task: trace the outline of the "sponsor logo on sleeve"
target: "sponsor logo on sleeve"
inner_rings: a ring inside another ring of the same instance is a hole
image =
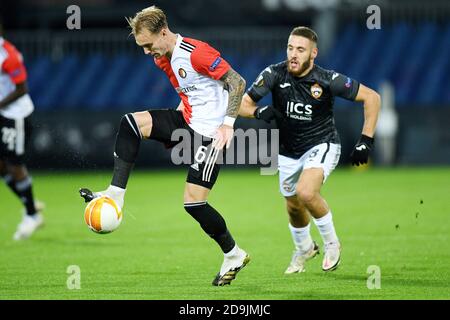
[[[347,78],[347,82],[346,80],[345,86],[346,88],[350,88],[352,83],[352,79],[348,77]]]
[[[11,72],[11,76],[14,77],[16,77],[20,75],[21,73],[21,69],[19,68]]]
[[[222,58],[221,57],[217,57],[214,61],[209,68],[209,71],[213,72],[215,70],[222,60]]]
[[[256,79],[255,84],[256,87],[260,87],[264,85],[264,80],[263,75],[261,75]]]

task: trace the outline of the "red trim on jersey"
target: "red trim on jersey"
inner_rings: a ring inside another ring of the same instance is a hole
[[[189,38],[183,38],[187,42],[195,45],[195,48],[191,54],[191,63],[194,69],[199,73],[210,77],[215,80],[219,80],[225,73],[229,71],[231,67],[230,67],[229,63],[220,56],[220,52],[213,48],[208,44],[204,42],[197,40]]]
[[[177,79],[171,67],[170,60],[165,56],[162,57],[158,59],[154,59],[156,65],[165,72],[174,88],[179,88],[179,84]],[[181,92],[178,92],[179,95],[182,101],[183,101],[184,107],[182,111],[183,113],[183,117],[188,125],[189,123],[190,125],[190,120],[192,116],[192,108],[190,104],[189,103],[187,95]]]
[[[3,47],[9,56],[4,60],[1,66],[1,70],[9,75],[12,82],[16,84],[22,83],[27,80],[27,75],[25,67],[23,63],[22,56],[18,50],[8,41],[4,40]]]

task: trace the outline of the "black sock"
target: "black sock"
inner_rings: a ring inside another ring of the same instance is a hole
[[[29,176],[24,179],[15,183],[15,188],[19,197],[24,205],[25,206],[27,215],[34,215],[36,212],[33,195],[32,188],[32,180]]]
[[[184,206],[185,210],[198,222],[203,230],[212,238],[218,243],[224,253],[230,252],[234,247],[236,243],[227,228],[224,220],[222,216],[212,207],[205,201],[204,202],[192,203],[185,203]]]
[[[20,196],[15,186],[15,182],[13,178],[10,174],[6,174],[1,177],[4,179],[5,183],[11,190],[12,191],[19,197],[21,197]]]
[[[116,139],[114,157],[114,167],[113,176],[111,184],[112,185],[125,189],[132,169],[138,153],[141,139],[141,134],[138,126],[132,114],[127,114],[122,117]]]
[[[126,190],[126,186],[131,172],[133,167],[134,167],[134,163],[129,163],[115,156],[114,159],[114,164],[113,175],[111,183],[111,185],[119,187]]]

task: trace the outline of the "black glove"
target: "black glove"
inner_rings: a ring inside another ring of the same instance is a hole
[[[352,164],[357,166],[368,163],[369,152],[373,149],[374,138],[369,137],[363,134],[356,145],[355,146],[350,156],[350,157]]]
[[[253,116],[257,119],[263,120],[268,123],[272,120],[276,118],[282,118],[282,113],[273,107],[271,106],[264,106],[262,107],[258,107],[255,111]]]

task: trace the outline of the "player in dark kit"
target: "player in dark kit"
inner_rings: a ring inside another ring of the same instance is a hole
[[[373,147],[375,129],[380,107],[380,96],[373,90],[346,76],[334,71],[324,69],[313,63],[318,53],[316,32],[306,27],[295,27],[290,35],[287,47],[287,60],[264,69],[243,98],[239,114],[244,117],[254,117],[268,122],[275,119],[280,132],[280,148],[278,160],[280,191],[285,198],[289,220],[289,226],[296,249],[285,273],[288,274],[305,271],[305,262],[319,253],[319,248],[310,235],[310,216],[312,216],[324,243],[324,256],[322,267],[324,271],[336,270],[340,261],[341,246],[335,231],[329,206],[320,194],[321,187],[338,163],[341,151],[340,140],[335,126],[333,114],[334,97],[338,96],[349,100],[364,102],[364,124],[361,136],[351,154],[352,165],[367,164],[369,153]],[[256,102],[271,92],[274,106],[257,107]]]

